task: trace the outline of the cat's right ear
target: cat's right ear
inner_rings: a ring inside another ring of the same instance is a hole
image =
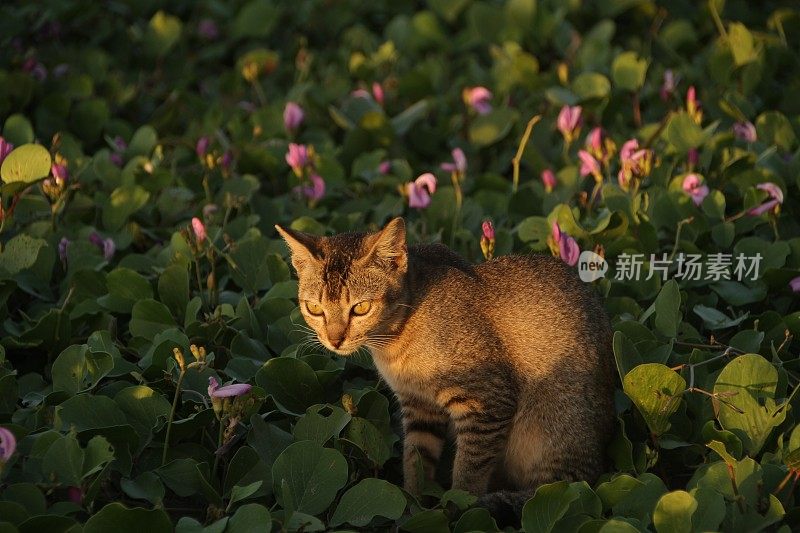
[[[318,237],[305,233],[286,228],[279,225],[275,225],[276,229],[286,242],[291,252],[291,260],[294,267],[298,274],[308,265],[319,261],[319,256]]]

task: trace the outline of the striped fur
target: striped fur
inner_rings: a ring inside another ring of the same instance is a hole
[[[507,256],[474,267],[442,245],[406,246],[404,222],[396,218],[378,233],[314,237],[278,227],[292,251],[292,260],[299,277],[299,298],[304,317],[326,347],[345,356],[364,346],[371,350],[376,367],[400,400],[405,435],[403,456],[406,489],[416,493],[434,473],[446,438],[455,438],[456,449],[452,485],[482,496],[481,503],[499,513],[516,513],[539,484],[564,479],[593,481],[605,470],[604,449],[613,431],[613,380],[609,323],[600,300],[563,262],[548,256]],[[365,316],[356,316],[350,311],[357,302],[369,300],[372,308]],[[308,301],[321,304],[325,316],[311,316],[304,305]]]

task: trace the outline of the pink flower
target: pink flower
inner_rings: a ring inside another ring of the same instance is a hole
[[[380,173],[380,174],[385,175],[389,174],[391,171],[392,166],[390,161],[386,160],[388,161],[383,161],[379,164],[379,168],[378,169]]]
[[[560,111],[557,120],[557,127],[564,137],[566,142],[570,143],[578,136],[582,123],[582,106],[564,106]]]
[[[587,137],[586,143],[588,148],[593,154],[597,154],[602,153],[603,147],[603,131],[601,127],[596,127],[592,129]]]
[[[310,160],[308,147],[301,144],[290,143],[288,147],[288,151],[285,157],[286,162],[292,169],[297,176],[301,176],[304,168],[308,165]]]
[[[575,239],[560,230],[558,223],[553,223],[552,230],[552,235],[553,239],[558,246],[559,254],[563,261],[570,266],[574,266],[577,262],[580,255],[580,249]]]
[[[197,141],[195,149],[197,154],[199,158],[203,159],[209,148],[211,141],[208,136],[202,136]]]
[[[310,177],[311,184],[299,186],[294,188],[295,192],[298,192],[310,200],[317,201],[323,197],[325,193],[326,187],[324,179],[320,176],[316,174],[312,174]]]
[[[588,152],[584,150],[578,150],[578,156],[581,161],[580,174],[583,177],[589,175],[593,175],[597,181],[602,181],[601,167],[598,161]]]
[[[757,139],[757,135],[755,127],[753,123],[748,121],[743,122],[738,122],[733,125],[733,132],[736,138],[744,141],[748,143],[754,143]]]
[[[668,69],[664,72],[664,76],[660,91],[660,96],[663,101],[667,101],[671,97],[675,90],[677,85],[678,80],[675,76],[672,70]]]
[[[493,93],[483,86],[476,86],[478,87],[465,88],[462,93],[463,100],[467,105],[480,115],[488,114],[492,109],[491,100],[493,97]]]
[[[406,183],[406,191],[409,201],[409,207],[420,209],[426,208],[430,204],[431,200],[430,195],[435,193],[437,183],[435,176],[431,173],[424,173],[418,177],[412,182]]]
[[[795,292],[800,292],[800,276],[798,276],[789,281],[789,285],[792,291]]]
[[[702,179],[696,174],[687,174],[682,183],[682,188],[684,192],[690,196],[695,204],[699,206],[710,192],[708,186],[702,183]]]
[[[373,82],[372,87],[372,94],[374,99],[381,107],[384,103],[384,91],[382,85],[378,82]]]
[[[211,398],[220,398],[241,396],[247,394],[252,388],[252,386],[248,384],[231,384],[220,387],[218,381],[213,377],[209,377],[208,393]]]
[[[14,148],[13,144],[7,141],[0,135],[0,165],[3,161]]]
[[[642,178],[648,176],[651,170],[653,161],[653,154],[652,150],[646,149],[639,149],[639,145],[637,139],[630,139],[624,143],[620,151],[620,159],[621,167],[618,174],[618,181],[622,189],[628,191],[634,178]]]
[[[299,104],[292,102],[287,102],[283,114],[284,127],[287,131],[292,132],[298,129],[304,119],[304,111]]]
[[[199,35],[205,40],[212,41],[216,39],[219,35],[219,30],[217,25],[215,21],[209,18],[205,18],[199,21],[197,30]]]
[[[776,212],[779,205],[783,203],[784,198],[782,190],[775,184],[771,182],[757,184],[756,187],[759,189],[767,192],[769,196],[768,200],[757,206],[748,210],[748,215],[757,216],[772,211]]]
[[[70,486],[67,490],[67,496],[70,501],[78,505],[81,505],[84,495],[83,491],[80,487],[76,486]]]
[[[540,177],[545,189],[548,193],[552,191],[558,182],[554,173],[551,169],[547,168],[548,169],[543,170]]]
[[[495,231],[492,222],[489,220],[487,220],[482,223],[482,227],[483,237],[489,240],[495,240]]]
[[[16,438],[12,432],[6,428],[0,427],[0,463],[7,462],[16,450]]]
[[[197,240],[199,242],[205,241],[207,237],[206,229],[202,221],[198,217],[193,217],[191,220],[192,229]]]
[[[63,183],[68,181],[69,175],[67,165],[63,162],[59,163],[53,163],[51,166],[51,172],[54,178],[59,182]]]
[[[462,148],[456,148],[452,150],[451,154],[453,158],[453,162],[446,162],[441,164],[440,168],[448,172],[455,172],[462,175],[466,173],[467,167],[467,160]]]
[[[620,151],[620,159],[623,164],[630,161],[633,155],[638,149],[639,145],[637,139],[630,139],[624,143]]]

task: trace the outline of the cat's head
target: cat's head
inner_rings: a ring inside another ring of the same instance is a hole
[[[275,226],[290,248],[292,262],[299,279],[298,297],[301,311],[308,325],[313,328],[322,344],[329,349],[341,355],[348,355],[363,346],[380,346],[386,340],[380,333],[382,326],[396,310],[397,293],[407,269],[407,254],[405,225],[402,218],[395,218],[377,233],[345,233],[325,238]]]

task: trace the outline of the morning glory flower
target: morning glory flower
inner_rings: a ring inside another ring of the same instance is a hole
[[[7,462],[16,450],[16,439],[13,433],[6,428],[0,427],[0,464]]]
[[[756,184],[756,188],[767,192],[769,196],[768,199],[758,206],[755,207],[748,210],[748,215],[757,216],[771,211],[777,213],[779,207],[783,202],[784,198],[782,190],[775,184],[771,182],[764,183]]]
[[[304,112],[301,106],[294,102],[287,102],[283,114],[284,125],[286,130],[292,132],[297,130],[304,120]]]
[[[463,150],[459,148],[454,148],[451,153],[453,158],[453,162],[446,162],[441,164],[440,168],[448,172],[455,172],[462,175],[466,173],[467,167],[467,160]]]
[[[406,184],[406,191],[409,201],[409,207],[413,208],[422,209],[428,207],[431,201],[430,195],[435,192],[437,183],[435,176],[431,173],[425,173],[416,178],[414,181]]]
[[[578,261],[580,254],[580,249],[576,240],[562,231],[557,223],[554,223],[552,227],[552,235],[553,239],[558,246],[559,256],[564,262],[570,266],[574,266]]]
[[[309,150],[307,146],[302,144],[290,143],[285,158],[287,163],[298,177],[302,176],[304,168],[309,164],[310,160]]]
[[[208,394],[212,398],[218,398],[235,397],[245,395],[252,389],[252,385],[246,384],[231,384],[220,387],[218,382],[213,376],[209,378]]]
[[[0,165],[3,161],[14,148],[13,144],[7,141],[0,135]]]
[[[552,191],[556,185],[557,181],[556,177],[552,169],[549,168],[542,171],[540,178],[543,184],[545,189],[548,193]]]
[[[193,217],[191,220],[191,224],[193,232],[198,242],[204,241],[207,237],[206,229],[203,223],[199,218]]]
[[[696,174],[687,174],[682,183],[682,190],[691,197],[695,205],[700,205],[704,199],[710,192],[708,186],[702,183],[701,177]]]
[[[318,201],[324,196],[326,188],[325,182],[323,178],[317,174],[313,174],[309,177],[310,185],[303,185],[295,187],[294,190],[300,193],[307,198],[314,201]]]
[[[798,276],[789,281],[789,285],[792,291],[795,292],[800,292],[800,276]]]
[[[738,122],[733,125],[733,132],[736,138],[744,141],[748,143],[754,143],[757,139],[757,134],[756,129],[753,123],[748,121]]]
[[[477,114],[482,115],[488,114],[492,109],[491,100],[493,96],[492,92],[485,87],[481,86],[477,86],[478,87],[465,88],[462,93],[462,97],[466,105],[473,109]]]
[[[579,134],[582,123],[582,106],[563,106],[559,113],[557,120],[557,128],[562,134],[567,143],[571,143]]]

